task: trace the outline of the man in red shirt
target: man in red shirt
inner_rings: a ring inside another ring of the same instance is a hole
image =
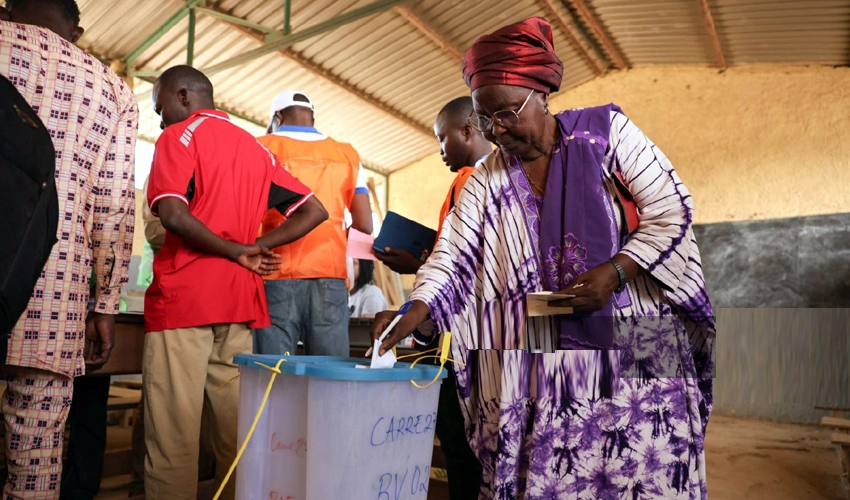
[[[154,278],[145,296],[146,337],[143,370],[144,375],[146,464],[145,492],[149,498],[190,500],[196,498],[199,437],[202,411],[210,411],[211,438],[219,485],[236,454],[238,384],[223,385],[238,373],[233,356],[252,351],[251,328],[270,325],[262,277],[278,268],[280,259],[268,249],[289,243],[307,234],[327,218],[327,212],[310,190],[294,178],[250,134],[230,122],[227,114],[214,109],[212,83],[200,72],[188,66],[175,66],[164,72],[155,83],[151,99],[165,129],[156,146],[147,194],[149,206],[167,231],[163,247],[154,259]],[[287,218],[279,227],[254,242],[264,213],[273,207]],[[234,498],[233,483],[220,498]]]

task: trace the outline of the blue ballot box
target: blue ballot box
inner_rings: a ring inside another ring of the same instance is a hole
[[[439,367],[433,365],[398,363],[392,368],[382,369],[357,368],[370,362],[365,359],[313,356],[281,356],[237,355],[234,362],[240,366],[240,403],[238,419],[238,436],[240,447],[263,399],[272,372],[261,365],[274,367],[279,359],[285,359],[271,390],[268,402],[236,471],[236,500],[291,499],[307,500],[395,498],[409,500],[427,500],[438,402],[441,380],[426,388],[417,388],[410,381],[418,381],[422,387],[436,378]]]

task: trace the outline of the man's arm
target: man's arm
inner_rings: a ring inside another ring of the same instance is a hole
[[[352,228],[366,234],[371,234],[373,230],[372,212],[369,195],[361,193],[356,193],[353,197],[350,211],[352,218]]]
[[[261,248],[256,245],[245,245],[226,240],[218,236],[192,215],[184,201],[178,198],[167,197],[160,200],[156,206],[163,226],[166,230],[181,238],[186,243],[204,252],[219,256],[235,262],[260,275],[267,275],[277,269],[280,259],[266,248]]]
[[[370,195],[367,184],[366,176],[362,164],[358,163],[357,177],[356,179],[354,193],[351,198],[350,206],[347,207],[352,217],[352,223],[351,227],[362,233],[371,234],[373,230],[373,225],[372,212],[370,200]]]
[[[147,203],[143,203],[143,211],[142,215],[144,226],[145,239],[151,247],[155,255],[163,247],[166,232],[159,218],[152,213]],[[148,186],[149,178],[145,180],[144,190],[145,198],[147,198]]]
[[[134,159],[138,116],[138,108],[135,101],[124,111],[112,140],[110,150],[96,180],[91,238],[93,250],[93,265],[96,279],[95,302],[94,313],[114,314],[118,312],[121,288],[128,280],[129,268],[135,219]]]
[[[275,157],[271,155],[272,178],[269,188],[268,209],[275,209],[286,218],[279,226],[263,235],[257,240],[257,244],[264,248],[275,248],[292,242],[304,236],[320,224],[328,219],[328,214],[321,202],[315,197],[309,188],[295,178],[284,168],[279,165]]]
[[[260,237],[257,241],[258,245],[265,248],[275,248],[295,241],[307,234],[324,221],[328,219],[328,213],[319,200],[314,196],[310,196],[302,202],[291,212],[280,226]]]
[[[114,316],[119,310],[121,288],[128,280],[135,216],[134,160],[138,118],[138,107],[134,99],[124,111],[111,141],[110,150],[96,180],[91,239],[93,251],[93,268],[96,287],[94,293],[94,309],[87,319],[85,354],[86,363],[93,367],[102,366],[108,359],[114,343]]]

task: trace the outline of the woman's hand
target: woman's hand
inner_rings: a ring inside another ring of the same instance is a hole
[[[608,261],[579,276],[565,288],[555,293],[575,296],[573,298],[550,302],[551,307],[572,307],[575,313],[586,313],[601,310],[619,285],[619,275],[615,266]],[[627,283],[645,271],[631,258],[622,254],[617,254],[614,258],[624,269]]]
[[[425,321],[430,313],[428,306],[423,301],[414,301],[408,311],[401,318],[382,343],[379,350],[379,355],[383,355],[400,341],[412,334],[418,325]],[[397,312],[393,311],[384,311],[376,315],[371,330],[373,342],[378,339],[383,332],[397,316]]]
[[[575,313],[586,313],[601,310],[618,286],[619,280],[616,268],[611,264],[606,262],[578,276],[570,285],[555,293],[575,296],[573,298],[550,302],[551,307],[572,307]]]

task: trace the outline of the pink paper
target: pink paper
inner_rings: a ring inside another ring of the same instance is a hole
[[[373,253],[372,248],[375,240],[374,236],[368,235],[351,228],[349,231],[346,257],[362,260],[377,260]]]

